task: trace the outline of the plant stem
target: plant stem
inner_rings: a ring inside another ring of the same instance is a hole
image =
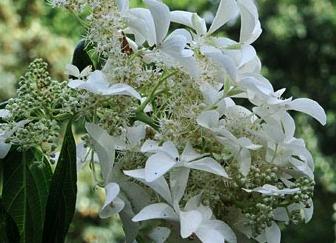
[[[154,99],[155,95],[155,93],[157,90],[162,84],[165,81],[169,78],[177,73],[177,71],[174,71],[170,73],[166,75],[165,75],[161,78],[153,89],[149,96],[146,99],[137,109],[137,111],[143,111],[148,104]]]
[[[134,121],[140,121],[148,125],[149,125],[153,128],[158,131],[159,129],[159,125],[150,117],[142,111],[137,111],[139,110],[135,111]]]

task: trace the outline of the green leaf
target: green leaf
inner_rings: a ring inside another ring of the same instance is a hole
[[[19,231],[14,220],[8,213],[5,208],[1,199],[0,200],[0,242],[5,243],[19,243],[20,241],[20,236]]]
[[[77,189],[76,152],[76,146],[71,127],[71,120],[67,126],[61,151],[50,186],[50,190],[46,210],[46,215],[43,234],[43,242],[54,243],[63,242],[67,233],[75,211]]]
[[[85,40],[81,40],[77,45],[74,51],[73,55],[72,64],[76,66],[81,71],[87,67],[88,66],[92,66],[93,70],[94,68],[94,66],[92,61],[90,57],[87,52]]]
[[[43,158],[40,153],[34,151],[18,152],[13,149],[1,162],[3,186],[2,191],[2,198],[4,208],[16,223],[20,236],[20,242],[24,243],[29,242],[41,242],[42,233],[45,213],[45,209],[48,193],[49,184],[51,176],[51,169],[48,163],[43,163]]]

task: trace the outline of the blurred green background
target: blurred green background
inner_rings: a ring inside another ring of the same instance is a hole
[[[304,138],[316,161],[316,170],[315,211],[313,219],[309,224],[296,226],[292,225],[283,231],[282,242],[291,243],[330,243],[335,242],[336,178],[336,73],[336,0],[258,0],[263,33],[254,45],[263,63],[263,73],[273,84],[277,88],[288,87],[286,96],[303,97],[309,97],[319,102],[327,110],[328,126],[322,127],[307,116],[299,115],[295,117],[298,125],[297,136]],[[53,77],[57,79],[65,79],[64,72],[64,65],[71,62],[71,57],[74,47],[85,31],[76,17],[61,9],[53,9],[48,3],[41,0],[0,0],[0,100],[4,100],[15,95],[16,82],[30,62],[37,57],[43,57],[49,64],[49,68]],[[102,191],[95,188],[92,177],[88,171],[84,169],[80,174],[79,192],[76,215],[68,236],[67,242],[123,242],[122,231],[117,219],[101,220],[96,216],[103,199]],[[172,9],[184,9],[196,12],[210,20],[216,10],[219,0],[165,0]],[[223,29],[232,39],[238,39],[239,23]],[[141,0],[134,0],[132,4],[141,4]]]

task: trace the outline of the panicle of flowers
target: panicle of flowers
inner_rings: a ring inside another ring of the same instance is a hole
[[[68,73],[72,76],[66,89],[63,85],[61,91],[80,102],[75,114],[86,120],[85,146],[79,143],[78,160],[83,163],[89,150],[95,153],[100,164],[103,183],[106,193],[106,200],[99,215],[104,218],[118,212],[125,227],[126,242],[133,242],[138,235],[156,242],[172,242],[179,238],[212,243],[237,242],[236,232],[259,242],[279,243],[281,238],[280,226],[292,223],[308,222],[313,214],[314,161],[303,140],[295,137],[295,123],[289,111],[297,111],[309,114],[323,125],[327,122],[325,112],[316,102],[307,98],[281,98],[286,89],[275,90],[271,84],[261,73],[261,63],[252,44],[260,35],[262,31],[256,6],[253,0],[221,0],[212,24],[209,29],[204,19],[195,13],[183,11],[171,11],[163,2],[156,0],[143,0],[147,8],[130,8],[127,0],[110,1],[104,0],[70,1],[52,1],[55,6],[61,5],[79,12],[84,5],[92,10],[87,20],[89,24],[86,40],[101,59],[102,68],[92,71],[89,67],[80,72],[76,66],[68,65]],[[69,113],[73,112],[73,103],[58,93],[54,96],[53,82],[38,72],[44,82],[35,81],[33,89],[30,83],[23,80],[18,95],[2,112],[2,117],[17,122],[27,119],[27,124],[8,125],[7,131],[14,134],[37,122],[35,112],[49,114],[43,102],[60,105],[59,109]],[[216,36],[215,32],[236,18],[240,18],[241,27],[239,40]],[[4,131],[0,136],[0,152],[5,153],[8,143],[16,140],[7,139]],[[19,136],[23,141],[34,132],[29,130]],[[171,23],[177,23],[184,28],[171,30]],[[40,97],[38,93],[41,88],[46,95]],[[145,227],[143,221],[152,220]],[[55,99],[66,99],[59,104]],[[43,130],[38,123],[38,128],[32,130]],[[48,94],[55,98],[47,100]],[[47,116],[52,122],[54,116]],[[92,163],[96,156],[91,156]]]
[[[47,70],[47,63],[40,59],[35,59],[30,65],[25,75],[20,78],[19,85],[17,92],[17,97],[9,99],[5,109],[1,110],[4,115],[0,117],[8,123],[1,124],[1,130],[12,130],[5,137],[4,142],[18,146],[19,149],[24,150],[34,147],[38,147],[47,154],[51,154],[56,151],[60,128],[60,122],[71,116],[80,110],[82,105],[78,102],[79,95],[74,95],[74,91],[69,88],[66,81],[61,82],[51,79]]]

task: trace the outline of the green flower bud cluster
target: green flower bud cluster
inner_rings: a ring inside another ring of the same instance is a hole
[[[277,174],[279,171],[278,167],[274,166],[271,167],[267,165],[263,167],[259,167],[252,164],[250,172],[248,175],[248,181],[249,183],[245,186],[248,186],[248,188],[253,188],[261,185],[268,184],[278,186],[277,184],[279,180],[279,178]],[[282,182],[281,185],[279,186],[282,186]]]
[[[304,222],[304,218],[301,212],[301,210],[293,210],[289,215],[291,223],[296,224],[296,225]]]
[[[130,107],[135,107],[138,105],[136,100],[126,97],[117,97],[117,96],[112,99],[102,99],[96,101],[100,104],[98,108],[93,111],[94,113],[93,117],[99,125],[111,134],[117,135],[121,133],[120,128],[123,127],[129,126],[129,118],[132,116],[133,112]]]
[[[296,203],[302,203],[307,207],[309,207],[309,205],[307,205],[308,200],[313,197],[314,191],[315,182],[313,180],[306,177],[301,177],[296,179],[294,187],[300,188],[300,192],[299,192],[295,194],[290,197],[291,202]]]
[[[274,202],[276,202],[276,199],[272,197],[264,197],[261,202],[259,202],[254,205],[250,207],[248,207],[242,210],[242,212],[248,221],[247,223],[250,227],[251,226],[254,237],[256,237],[264,231],[266,227],[270,227],[272,223],[273,219],[273,216]]]
[[[44,118],[37,121],[28,123],[25,127],[18,128],[14,136],[9,137],[6,142],[13,144],[19,145],[19,150],[26,150],[34,146],[39,146],[45,154],[52,154],[56,150],[57,146],[58,139],[60,127],[55,120],[51,120]]]
[[[239,172],[238,165],[233,161],[228,163],[223,160],[219,160],[216,154],[216,159],[224,166],[231,179],[225,180],[219,177],[209,174],[208,175],[198,171],[191,171],[190,184],[188,184],[187,194],[183,200],[186,200],[196,194],[202,193],[203,203],[211,206],[216,217],[220,219],[225,219],[228,215],[227,208],[234,206],[240,209],[247,221],[247,225],[251,228],[253,235],[256,237],[265,230],[265,228],[271,226],[274,217],[273,210],[280,207],[287,208],[294,204],[304,204],[307,208],[311,205],[307,204],[313,195],[314,185],[314,181],[306,177],[294,178],[292,188],[299,188],[300,192],[290,195],[280,195],[268,196],[255,192],[250,193],[243,190],[243,188],[250,189],[260,187],[266,184],[275,186],[279,189],[287,188],[280,179],[280,168],[265,162],[259,161],[252,164],[249,174],[245,177]],[[299,210],[288,211],[290,222],[297,223],[302,222],[303,218],[302,212]]]
[[[18,122],[24,120],[28,121],[26,125],[17,129],[15,133],[8,139],[9,142],[18,146],[20,150],[25,150],[31,147],[38,146],[47,154],[53,153],[57,146],[57,140],[59,132],[59,124],[64,120],[77,113],[87,106],[87,102],[80,102],[88,100],[69,88],[66,81],[60,82],[51,79],[47,69],[47,64],[41,59],[37,59],[30,64],[25,75],[20,78],[19,82],[19,86],[16,97],[9,100],[6,109],[10,112],[10,116],[6,120],[9,127]]]

